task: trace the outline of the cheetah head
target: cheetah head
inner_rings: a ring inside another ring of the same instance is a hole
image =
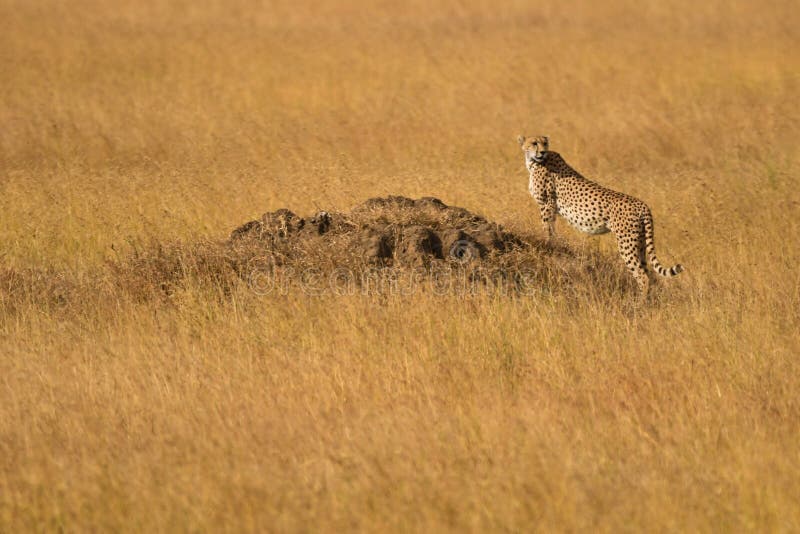
[[[549,141],[547,136],[527,137],[520,135],[518,137],[518,141],[525,156],[525,163],[527,168],[529,168],[535,163],[542,163],[548,151]]]

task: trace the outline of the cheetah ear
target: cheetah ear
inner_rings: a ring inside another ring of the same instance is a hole
[[[549,137],[547,136],[543,136],[545,146],[548,146],[549,148]]]
[[[525,141],[525,138],[522,134],[518,135],[517,140],[521,147],[523,145]]]

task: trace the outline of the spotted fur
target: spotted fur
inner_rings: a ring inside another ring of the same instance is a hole
[[[642,294],[646,295],[649,288],[647,265],[648,257],[655,272],[664,277],[675,276],[684,269],[680,264],[667,268],[662,267],[655,254],[653,218],[649,208],[644,202],[631,196],[611,190],[585,178],[566,163],[557,152],[549,151],[549,142],[546,136],[532,137],[519,136],[518,141],[525,155],[526,166],[529,171],[529,192],[539,205],[543,227],[551,239],[554,235],[555,215],[559,214],[578,230],[591,234],[614,233],[617,238],[620,253],[624,262],[633,275]]]

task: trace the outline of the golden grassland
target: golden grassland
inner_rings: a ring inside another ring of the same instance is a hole
[[[261,531],[800,530],[800,188],[800,14],[794,1],[434,2],[78,1],[0,1],[0,531]],[[139,279],[136,292],[119,282],[136,251],[223,239],[233,227],[269,209],[347,209],[370,196],[436,196],[520,231],[541,232],[516,139],[518,133],[550,135],[551,145],[585,175],[646,200],[655,215],[657,251],[663,264],[683,263],[687,272],[660,284],[649,306],[633,307],[613,238],[581,236],[560,222],[557,230],[579,260],[603,267],[596,287],[526,296],[436,294],[422,289],[409,295],[311,295],[297,289],[259,296],[242,281],[192,278],[168,294],[144,299],[141,284],[159,293],[159,277]]]

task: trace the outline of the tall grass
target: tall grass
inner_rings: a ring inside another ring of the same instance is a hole
[[[41,530],[451,530],[799,530],[800,363],[800,252],[800,109],[800,17],[793,2],[525,2],[266,2],[0,1],[0,531]],[[296,288],[260,296],[233,274],[215,278],[226,263],[207,246],[267,209],[343,210],[378,195],[435,196],[486,216],[521,234],[539,229],[516,139],[518,133],[549,135],[553,147],[585,175],[646,200],[655,215],[657,252],[664,263],[681,262],[688,271],[660,286],[650,307],[634,308],[612,238],[580,236],[559,221],[558,232],[581,265],[600,269],[600,276],[573,279],[575,291],[537,292],[528,296],[442,294],[422,288],[410,294],[309,295]],[[180,283],[163,289],[163,264],[181,267]]]

